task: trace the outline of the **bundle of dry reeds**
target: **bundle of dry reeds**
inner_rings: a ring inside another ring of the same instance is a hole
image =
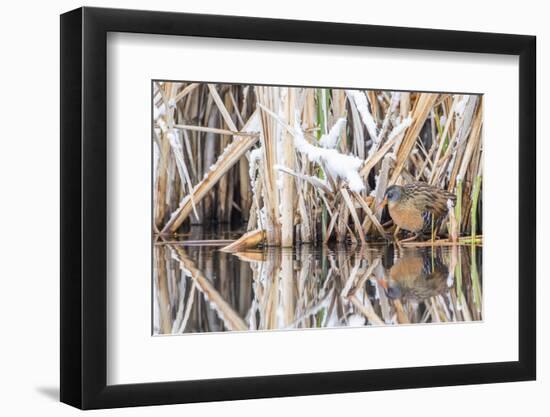
[[[356,243],[385,236],[383,212],[378,207],[388,185],[423,181],[456,193],[458,202],[453,212],[457,236],[469,235],[477,242],[481,233],[482,141],[482,97],[477,95],[237,85],[193,83],[155,82],[153,87],[154,133],[154,232],[160,234],[173,234],[184,230],[188,224],[204,224],[213,221],[243,223],[256,239],[261,232],[267,245],[287,247],[306,242],[349,241]]]

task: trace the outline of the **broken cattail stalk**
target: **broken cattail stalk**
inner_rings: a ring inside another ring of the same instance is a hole
[[[237,240],[230,244],[220,249],[225,252],[241,252],[250,249],[256,248],[262,244],[265,240],[266,235],[264,230],[255,230],[246,233]]]

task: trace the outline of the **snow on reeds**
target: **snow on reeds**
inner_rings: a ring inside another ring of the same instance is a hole
[[[154,150],[154,230],[162,235],[184,231],[191,224],[222,223],[245,224],[249,231],[264,230],[267,245],[291,246],[304,242],[320,243],[331,240],[356,242],[379,238],[392,230],[382,228],[381,222],[387,220],[378,206],[388,185],[424,181],[458,194],[460,211],[454,211],[453,241],[468,235],[476,242],[482,233],[481,211],[482,201],[482,145],[483,105],[481,96],[457,94],[257,86],[175,82],[155,82],[153,98]],[[440,231],[448,231],[445,223]]]

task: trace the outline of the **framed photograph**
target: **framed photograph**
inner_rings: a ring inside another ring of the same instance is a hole
[[[61,401],[85,409],[534,380],[536,375],[535,37],[531,36],[227,16],[90,8],[81,8],[61,15]]]

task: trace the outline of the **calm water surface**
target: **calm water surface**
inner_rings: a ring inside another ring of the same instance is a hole
[[[482,247],[445,247],[407,248],[380,244],[361,247],[341,246],[318,247],[307,245],[292,249],[271,248],[234,254],[220,252],[221,246],[210,243],[196,244],[192,233],[172,242],[158,242],[154,244],[153,299],[153,333],[157,335],[212,332],[359,326],[474,321],[482,320]],[[241,234],[229,232],[221,236],[217,233],[215,239],[234,239]],[[203,240],[209,238],[202,233],[199,237]]]

